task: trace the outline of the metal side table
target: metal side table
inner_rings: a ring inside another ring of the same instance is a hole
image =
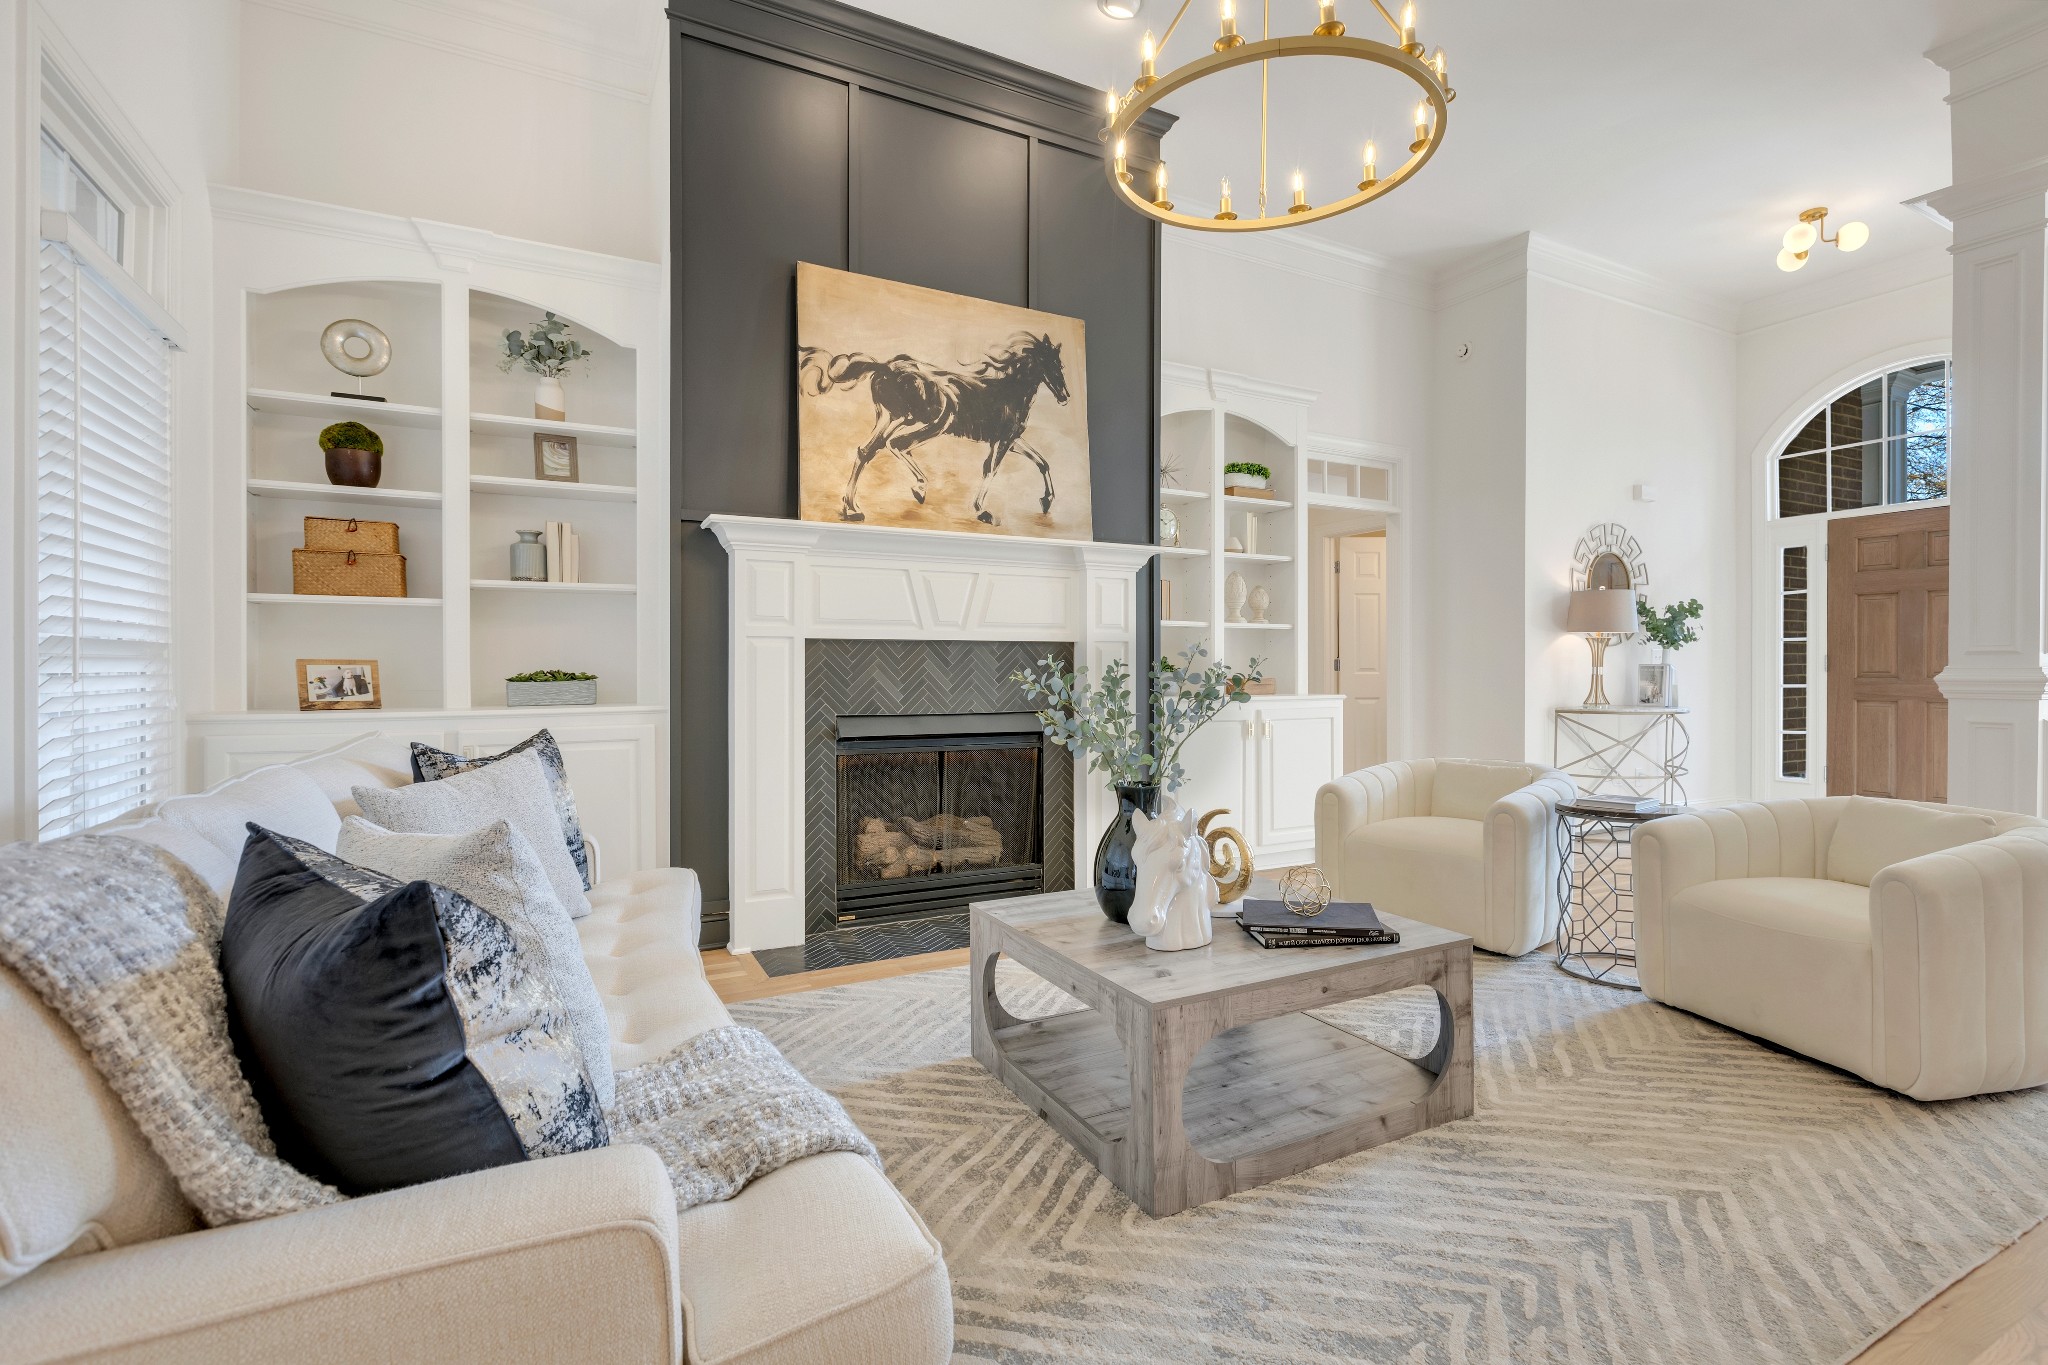
[[[1649,812],[1625,813],[1568,803],[1559,805],[1557,826],[1559,918],[1556,934],[1556,966],[1577,977],[1621,988],[1638,990],[1632,867],[1632,834],[1637,825],[1685,811],[1683,806],[1661,806]]]

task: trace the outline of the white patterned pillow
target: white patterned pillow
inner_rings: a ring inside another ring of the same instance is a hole
[[[565,763],[558,744],[550,731],[544,728],[527,740],[497,754],[471,757],[455,754],[416,741],[411,744],[411,766],[415,782],[431,782],[491,764],[530,751],[540,758],[548,779],[563,838],[586,891],[592,887],[587,849]]]
[[[557,898],[531,842],[502,819],[466,834],[446,835],[401,833],[387,830],[355,815],[343,819],[336,852],[342,860],[404,881],[423,880],[452,890],[505,922],[525,952],[532,953],[567,1010],[572,1034],[600,1104],[607,1110],[613,1105],[615,1087],[607,1018],[571,921]]]
[[[520,832],[533,847],[563,908],[575,919],[591,911],[581,878],[561,836],[553,795],[540,757],[529,751],[441,779],[394,788],[359,786],[352,791],[365,818],[389,830],[402,833],[455,834],[468,833],[501,819]]]

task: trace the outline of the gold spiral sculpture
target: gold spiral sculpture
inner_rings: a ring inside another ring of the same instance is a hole
[[[1336,14],[1338,0],[1317,0],[1319,21],[1309,33],[1271,36],[1273,0],[1263,0],[1262,38],[1249,42],[1237,31],[1236,0],[1220,0],[1220,35],[1204,53],[1160,75],[1157,59],[1194,0],[1184,0],[1160,41],[1143,35],[1139,76],[1129,89],[1108,91],[1105,141],[1106,166],[1114,188],[1129,207],[1160,222],[1199,230],[1231,232],[1259,231],[1323,221],[1368,203],[1404,184],[1434,155],[1444,136],[1449,103],[1457,97],[1447,80],[1444,53],[1440,47],[1428,58],[1416,35],[1414,3],[1408,3],[1398,21],[1380,0],[1369,1],[1393,31],[1394,43],[1350,36]],[[1324,204],[1311,204],[1302,172],[1293,173],[1291,204],[1281,213],[1268,215],[1268,94],[1272,61],[1300,57],[1343,57],[1391,69],[1413,81],[1421,93],[1408,160],[1384,177],[1378,173],[1378,149],[1371,140],[1364,143],[1360,178],[1354,191]],[[1128,163],[1128,137],[1139,118],[1168,95],[1218,73],[1255,62],[1260,65],[1259,158],[1255,215],[1241,216],[1233,208],[1228,178],[1222,181],[1219,211],[1211,217],[1178,212],[1168,197],[1167,169],[1163,156],[1142,187]]]
[[[1199,817],[1197,829],[1209,847],[1210,875],[1218,881],[1219,904],[1229,904],[1242,896],[1249,887],[1253,874],[1253,863],[1247,842],[1239,831],[1226,826],[1211,831],[1208,826],[1212,820],[1227,813],[1226,809],[1215,809]]]

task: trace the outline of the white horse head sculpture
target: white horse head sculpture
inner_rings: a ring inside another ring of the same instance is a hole
[[[1209,849],[1197,826],[1197,813],[1182,810],[1168,797],[1156,817],[1139,812],[1133,816],[1137,882],[1128,924],[1154,950],[1173,951],[1202,947],[1214,937],[1211,917],[1218,907],[1217,886],[1209,871]]]

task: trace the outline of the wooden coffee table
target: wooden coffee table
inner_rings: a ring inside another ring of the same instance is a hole
[[[1388,915],[1403,942],[1385,947],[1262,950],[1233,924],[1219,919],[1213,944],[1183,952],[1153,952],[1125,926],[1107,921],[1088,890],[979,903],[971,906],[972,1045],[975,1058],[1068,1139],[1148,1214],[1162,1217],[1472,1113],[1472,940],[1446,930]],[[1440,1025],[1434,1050],[1414,1061],[1302,1012],[1419,984],[1437,991]],[[1003,1009],[994,992],[995,965],[1004,955],[1090,1006],[1084,1011],[1037,1020],[1021,1020]]]

